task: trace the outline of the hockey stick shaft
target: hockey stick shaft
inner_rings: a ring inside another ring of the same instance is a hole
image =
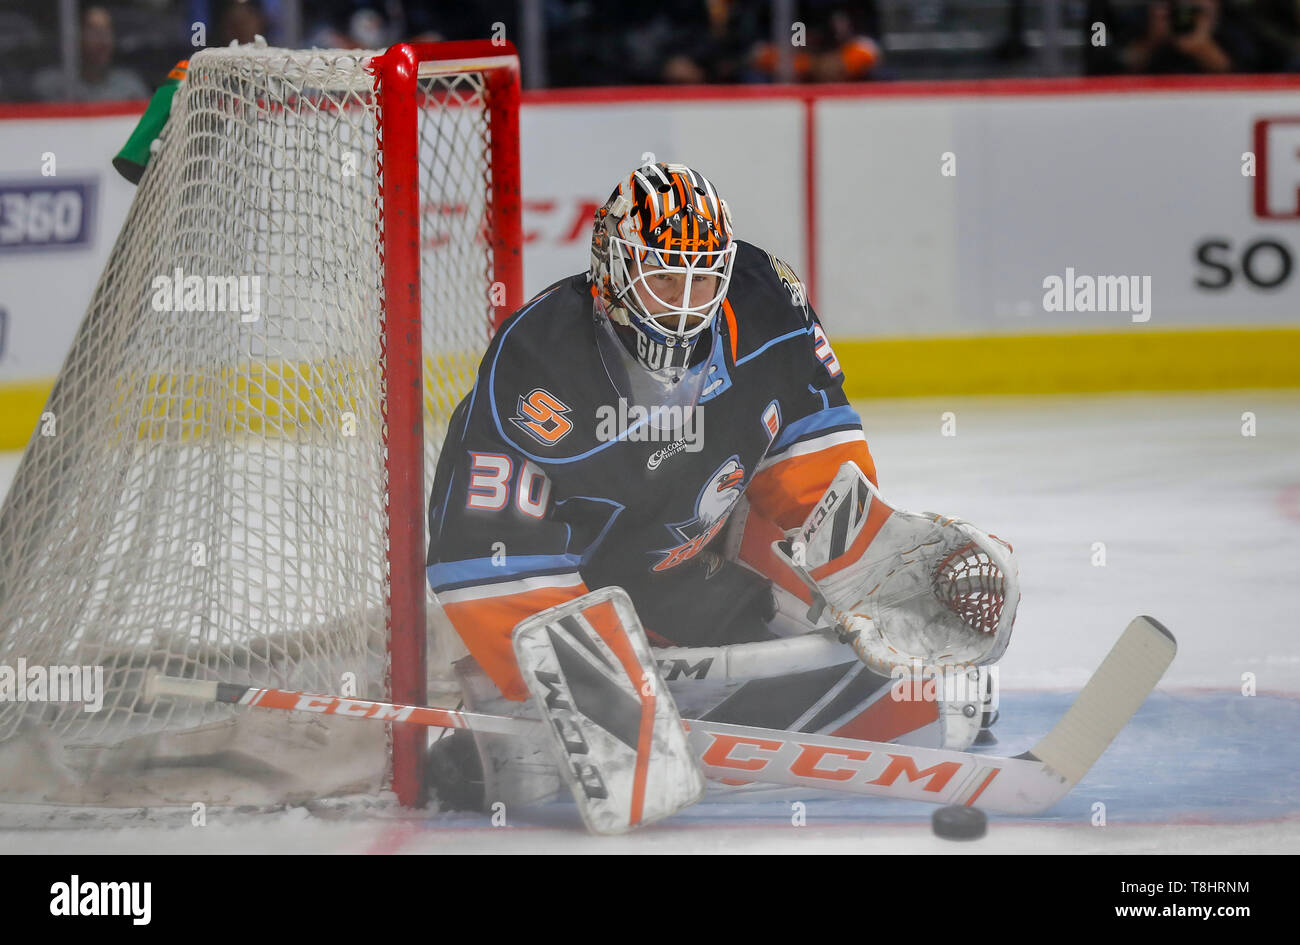
[[[430,727],[464,729],[481,732],[527,737],[538,734],[540,723],[534,720],[480,714],[426,706],[402,705],[362,699],[306,693],[156,675],[148,680],[144,697],[147,702],[159,696],[293,711],[302,711],[387,722],[406,722]]]
[[[1059,800],[1082,777],[1136,711],[1171,662],[1177,648],[1171,634],[1155,620],[1139,616],[1130,625],[1059,723],[1027,754],[1012,758],[701,721],[683,721],[706,776],[732,783],[757,782],[943,804],[958,804],[1012,814],[1038,814]],[[156,676],[148,681],[145,697],[164,696],[342,716],[529,737],[541,734],[541,721],[357,699]]]
[[[1042,768],[1039,762],[978,756],[956,751],[932,749],[684,719],[695,752],[707,777],[733,784],[756,782],[934,802],[974,804],[992,781],[1008,767]],[[309,712],[391,723],[399,722],[521,737],[541,737],[541,721],[443,709],[162,676],[154,676],[149,687],[154,696],[241,705],[256,708]]]

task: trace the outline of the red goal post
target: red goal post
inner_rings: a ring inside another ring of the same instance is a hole
[[[486,232],[493,268],[493,329],[522,303],[522,236],[519,149],[519,67],[513,46],[484,40],[435,44],[399,44],[374,61],[380,106],[380,173],[384,245],[385,346],[387,353],[387,456],[389,484],[391,692],[394,702],[427,703],[427,663],[424,632],[406,633],[399,629],[426,627],[425,531],[428,472],[425,467],[422,379],[424,358],[421,340],[421,201],[418,152],[419,79],[426,75],[473,71],[484,75],[491,179]],[[393,735],[393,786],[402,804],[417,804],[423,796],[420,762],[427,734],[420,726],[396,726]],[[418,397],[391,396],[391,391],[421,391]]]

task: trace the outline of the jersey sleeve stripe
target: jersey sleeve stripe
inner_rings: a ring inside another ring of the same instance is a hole
[[[491,557],[438,563],[427,568],[428,580],[435,593],[467,585],[495,584],[531,575],[541,575],[575,571],[583,562],[579,556],[571,554],[555,555],[507,555],[496,561]]]
[[[799,329],[774,338],[754,351],[735,361],[737,366],[760,355],[769,348],[775,345],[795,338],[807,336],[810,332],[805,329]]]
[[[435,591],[440,604],[444,605],[474,601],[525,593],[541,589],[577,587],[583,583],[583,579],[578,573],[572,571],[563,573],[530,577],[517,580],[488,584],[481,584],[459,588]]]
[[[865,443],[865,437],[861,429],[848,429],[829,432],[796,443],[784,450],[778,455],[770,455],[763,460],[756,469],[756,474],[786,460],[810,455],[842,444],[861,441]]]
[[[855,429],[861,432],[861,421],[855,410],[846,404],[820,411],[792,422],[783,429],[770,448],[768,455],[773,456],[779,454],[797,442],[833,430]]]

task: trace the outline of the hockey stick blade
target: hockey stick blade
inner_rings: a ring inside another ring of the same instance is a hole
[[[1024,815],[1040,814],[1061,799],[1084,776],[1154,688],[1177,652],[1173,635],[1152,617],[1134,619],[1057,725],[1027,753],[1012,758],[683,719],[706,776],[716,779],[767,783],[853,794],[978,807],[986,811]],[[156,696],[221,702],[449,728],[460,728],[526,737],[542,737],[542,722],[418,706],[404,706],[363,700],[157,676],[146,687]]]
[[[1140,617],[1133,620],[1058,724],[1028,752],[1012,758],[825,736],[773,731],[709,722],[687,722],[707,777],[759,782],[979,808],[991,812],[1027,815],[1040,814],[1058,801],[1083,777],[1144,701],[1172,660],[1177,648],[1172,634],[1152,617]]]
[[[1072,786],[1084,776],[1119,732],[1129,721],[1161,678],[1176,654],[1177,644],[1171,632],[1158,621],[1148,616],[1139,616],[1133,620],[1058,724],[1028,754],[1040,760]]]

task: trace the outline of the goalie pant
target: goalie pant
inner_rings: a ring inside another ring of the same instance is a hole
[[[770,550],[771,541],[801,524],[845,460],[853,460],[875,481],[875,469],[859,419],[843,394],[841,367],[794,271],[774,256],[742,241],[726,300],[710,333],[702,394],[685,424],[669,433],[642,422],[602,360],[591,287],[584,274],[559,281],[532,300],[501,327],[483,358],[474,387],[453,413],[430,499],[428,577],[441,606],[479,664],[510,700],[527,696],[511,650],[511,632],[521,619],[600,587],[620,585],[628,592],[653,643],[692,646],[743,643],[810,628],[801,621],[808,597],[803,585]],[[860,672],[848,651],[842,665],[801,673],[781,687],[766,679],[716,697],[714,708],[724,721],[780,727],[817,723],[812,729],[886,740],[922,728],[937,732],[939,711],[933,703],[904,705],[883,698],[885,680]]]

